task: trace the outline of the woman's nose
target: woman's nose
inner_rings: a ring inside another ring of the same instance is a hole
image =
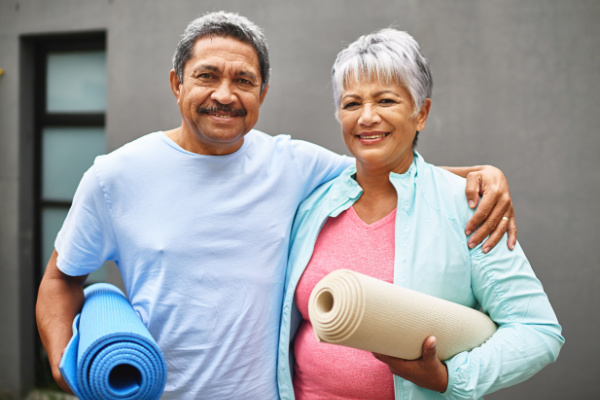
[[[376,124],[381,121],[380,117],[374,105],[369,104],[365,104],[362,109],[358,123],[364,126],[371,126]]]

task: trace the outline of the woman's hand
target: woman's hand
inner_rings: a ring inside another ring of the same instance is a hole
[[[436,337],[430,336],[423,342],[423,356],[416,360],[406,360],[389,356],[373,353],[376,358],[388,365],[389,370],[395,375],[412,382],[417,385],[426,389],[443,393],[447,390],[448,382],[448,374],[446,365],[437,358],[436,351]]]
[[[492,166],[482,166],[477,170],[467,174],[466,193],[470,208],[476,208],[481,194],[481,200],[477,210],[468,222],[465,231],[468,236],[472,234],[468,244],[471,249],[479,244],[485,237],[490,236],[483,245],[483,252],[487,253],[498,243],[504,234],[508,231],[508,247],[513,251],[517,238],[517,231],[512,200],[510,194],[507,180],[501,170]]]

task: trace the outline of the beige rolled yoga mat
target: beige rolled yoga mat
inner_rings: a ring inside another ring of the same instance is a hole
[[[422,345],[426,338],[432,335],[437,338],[437,355],[442,360],[446,360],[460,352],[469,350],[482,344],[496,331],[496,325],[488,316],[481,312],[459,304],[398,286],[349,270],[341,269],[328,274],[314,288],[309,299],[309,317],[318,341],[341,345],[410,360],[420,358],[422,354]]]

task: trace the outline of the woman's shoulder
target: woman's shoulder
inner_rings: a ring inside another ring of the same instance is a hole
[[[443,211],[451,217],[466,221],[470,218],[474,211],[469,207],[465,193],[466,185],[466,179],[433,164],[423,162],[423,174],[419,171],[421,175],[417,186],[420,187],[421,196],[429,205]]]

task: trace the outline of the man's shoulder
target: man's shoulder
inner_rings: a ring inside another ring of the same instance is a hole
[[[145,152],[157,147],[162,141],[160,136],[164,134],[160,131],[152,132],[137,138],[125,144],[106,154],[101,156],[101,159],[107,159],[111,161],[116,161],[120,158],[127,158],[136,157],[143,158]]]
[[[351,197],[358,196],[361,190],[353,177],[356,172],[356,165],[349,165],[339,176],[324,183],[315,189],[299,206],[299,213],[321,208],[328,209],[337,207]]]
[[[319,161],[327,163],[339,164],[343,165],[343,168],[353,163],[351,159],[345,156],[340,155],[322,146],[300,139],[295,139],[287,134],[270,135],[261,131],[254,129],[248,133],[248,138],[253,144],[252,149],[256,152],[269,153],[269,156],[294,162],[300,166],[305,167]]]
[[[149,165],[156,164],[156,154],[160,152],[164,147],[164,142],[161,137],[162,132],[153,132],[140,137],[123,145],[107,154],[96,157],[94,161],[93,166],[97,174],[104,176],[107,178],[111,176],[120,176],[123,174],[135,173],[141,169],[146,169]]]
[[[291,135],[286,134],[282,134],[272,135],[257,129],[253,129],[246,134],[246,139],[257,143],[276,146],[277,145],[289,145],[292,141]]]
[[[317,149],[321,149],[325,151],[330,151],[317,144],[300,139],[294,138],[289,134],[280,133],[280,134],[272,135],[256,129],[252,129],[247,135],[249,139],[256,142],[269,143],[277,147],[284,147],[305,149],[309,149],[313,150]]]

